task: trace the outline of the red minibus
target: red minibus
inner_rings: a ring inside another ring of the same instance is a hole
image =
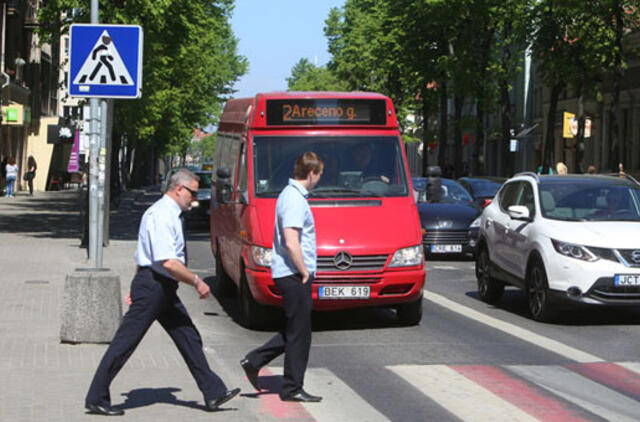
[[[313,307],[317,310],[333,310],[369,306],[386,306],[396,308],[399,320],[406,325],[419,324],[422,313],[422,293],[425,277],[425,270],[421,228],[405,154],[392,101],[382,94],[358,92],[284,92],[259,94],[252,98],[232,99],[227,102],[219,122],[213,166],[217,176],[212,185],[210,221],[211,248],[216,262],[216,290],[229,292],[237,287],[240,323],[250,328],[262,326],[273,306],[281,305],[282,298],[271,277],[270,264],[277,197],[293,175],[294,160],[304,151],[314,151],[325,161],[324,174],[308,199],[315,220],[318,257],[318,267],[313,286]]]

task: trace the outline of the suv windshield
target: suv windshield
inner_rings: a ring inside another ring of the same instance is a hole
[[[318,184],[311,193],[312,198],[375,197],[408,196],[408,187],[404,164],[398,138],[390,136],[366,137],[319,137],[315,136],[299,137],[271,136],[254,136],[254,171],[255,193],[257,197],[276,197],[293,176],[294,161],[304,152],[312,151],[318,154],[324,162],[324,173]]]
[[[604,180],[591,181],[587,183],[581,183],[575,179],[564,181],[552,181],[541,183],[539,187],[542,213],[546,218],[574,221],[640,221],[640,186],[630,184]]]

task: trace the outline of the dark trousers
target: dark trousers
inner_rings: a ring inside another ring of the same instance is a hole
[[[109,385],[127,361],[153,322],[157,320],[170,336],[179,350],[205,399],[208,400],[222,396],[226,391],[226,387],[222,380],[211,370],[204,354],[200,335],[176,293],[178,283],[146,268],[138,270],[131,284],[131,295],[132,303],[98,367],[86,397],[86,403],[105,405],[110,405]]]
[[[312,335],[311,322],[312,300],[312,285],[313,277],[306,283],[302,284],[300,274],[274,279],[276,286],[282,293],[286,324],[285,328],[262,346],[250,352],[247,357],[252,366],[261,368],[284,352],[284,376],[281,396],[293,394],[301,390],[303,386],[304,376],[308,361]]]

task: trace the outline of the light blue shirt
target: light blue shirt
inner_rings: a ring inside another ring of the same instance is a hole
[[[150,267],[156,272],[168,277],[173,278],[162,265],[163,261],[170,259],[177,259],[184,263],[184,240],[180,215],[182,211],[177,203],[170,196],[164,195],[145,211],[141,220],[135,257],[138,266]]]
[[[298,182],[293,179],[289,179],[289,184],[281,191],[276,204],[276,215],[271,266],[272,278],[278,278],[288,276],[299,272],[290,258],[286,247],[284,235],[284,228],[296,228],[301,229],[299,238],[301,246],[303,258],[308,271],[312,274],[316,272],[317,262],[316,237],[314,219],[307,201],[308,191]]]

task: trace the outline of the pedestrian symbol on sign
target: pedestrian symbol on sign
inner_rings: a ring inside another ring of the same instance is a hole
[[[104,30],[85,61],[72,84],[87,85],[105,85],[126,86],[135,85],[115,46],[113,40],[106,30]]]

